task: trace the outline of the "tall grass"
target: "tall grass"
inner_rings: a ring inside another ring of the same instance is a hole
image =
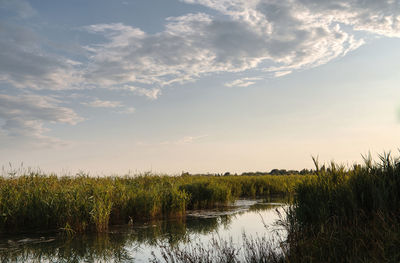
[[[132,177],[92,177],[81,175],[74,177],[60,177],[32,172],[28,175],[5,177],[0,177],[0,232],[14,232],[38,229],[61,229],[69,233],[90,231],[105,232],[110,224],[125,224],[132,221],[151,219],[162,217],[182,217],[187,209],[213,207],[224,205],[241,197],[268,197],[272,195],[287,195],[294,192],[294,186],[307,177],[298,175],[290,176],[192,176],[186,175],[174,177],[153,175]]]
[[[193,176],[185,175],[176,177],[160,176],[118,177],[94,178],[86,176],[70,177],[62,177],[33,174],[18,177],[0,178],[0,232],[34,229],[62,228],[68,231],[79,232],[90,230],[104,232],[110,224],[117,224],[160,217],[183,216],[186,210],[220,206],[242,197],[268,197],[274,195],[293,195],[293,203],[286,212],[285,218],[281,223],[288,229],[288,238],[282,246],[284,254],[277,254],[267,241],[260,239],[245,239],[242,258],[229,242],[221,241],[206,247],[202,244],[194,244],[185,251],[172,246],[164,248],[163,261],[168,262],[185,262],[189,260],[207,262],[234,262],[245,258],[247,262],[400,262],[400,178],[400,160],[384,153],[375,164],[369,155],[363,165],[355,165],[349,168],[332,163],[328,166],[320,167],[316,159],[316,175],[308,176]]]
[[[400,262],[400,158],[393,158],[389,153],[379,156],[379,161],[374,163],[370,156],[365,157],[365,165],[355,165],[349,168],[332,163],[328,166],[319,167],[318,161],[314,159],[317,170],[316,176],[310,176],[295,186],[295,192],[293,204],[288,207],[284,216],[279,224],[285,227],[288,232],[288,239],[281,244],[282,252],[278,253],[266,240],[244,238],[244,257],[238,257],[237,250],[232,250],[232,245],[227,245],[226,241],[214,243],[208,247],[203,244],[193,244],[187,249],[175,248],[171,246],[164,248],[163,258],[156,260],[167,262],[237,262],[241,261],[250,262]]]
[[[288,212],[289,238],[287,242],[289,246],[289,261],[296,262],[400,262],[400,200],[400,163],[398,158],[392,158],[390,154],[383,154],[378,163],[373,163],[371,156],[365,157],[365,165],[356,165],[350,169],[332,164],[327,168],[318,169],[318,176],[310,178],[296,187],[296,193],[294,205]]]

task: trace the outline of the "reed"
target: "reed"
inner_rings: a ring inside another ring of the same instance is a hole
[[[308,177],[299,175],[287,176],[194,176],[186,175],[178,176],[150,175],[115,177],[92,177],[82,174],[75,176],[69,176],[59,177],[55,175],[48,175],[38,172],[32,172],[28,174],[17,176],[13,175],[0,177],[0,232],[16,232],[29,230],[56,229],[65,231],[69,234],[89,231],[106,232],[110,224],[126,224],[131,221],[145,220],[163,217],[181,217],[185,215],[186,209],[201,208],[207,208],[225,205],[241,197],[262,197],[266,198],[272,195],[288,195],[293,193],[295,185]]]
[[[185,249],[168,246],[163,248],[162,258],[155,258],[153,262],[400,262],[400,185],[400,158],[394,158],[389,154],[379,155],[379,162],[373,162],[370,155],[365,157],[364,165],[355,165],[349,168],[333,163],[321,167],[315,158],[316,175],[305,177],[299,183],[295,184],[295,193],[293,197],[293,203],[288,207],[278,224],[286,228],[288,235],[287,240],[280,243],[281,251],[280,253],[266,239],[248,238],[244,237],[243,255],[240,257],[238,252],[233,245],[223,241],[215,242],[208,246],[201,243],[191,244]],[[248,195],[256,194],[261,188],[253,181],[250,185],[242,184],[239,189],[233,188],[232,191],[245,191]],[[252,180],[263,180],[258,177]]]
[[[289,248],[288,262],[400,262],[400,254],[398,248],[400,244],[400,162],[398,158],[393,158],[389,153],[379,156],[380,161],[373,163],[371,156],[365,157],[365,165],[355,165],[349,169],[332,163],[329,167],[319,168],[317,163],[317,176],[306,180],[296,186],[296,193],[293,206],[289,209],[287,225],[289,230],[289,237],[287,241]]]

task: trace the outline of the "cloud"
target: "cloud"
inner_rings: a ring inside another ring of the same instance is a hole
[[[4,9],[8,11],[10,11],[14,13],[19,17],[24,19],[29,18],[37,14],[36,13],[36,12],[28,2],[23,0],[0,0],[0,9]]]
[[[151,100],[156,100],[161,94],[161,89],[157,88],[153,88],[149,89],[138,87],[125,85],[124,88],[125,89],[126,89],[133,92],[133,93],[138,95],[140,96],[144,96]]]
[[[115,109],[119,109],[113,112],[123,114],[132,114],[136,111],[134,107],[128,107],[123,105],[122,102],[118,101],[113,101],[105,100],[95,99],[89,102],[83,102],[82,104],[90,107],[97,108],[102,108]]]
[[[132,114],[136,112],[136,109],[133,107],[126,107],[126,108],[117,112],[117,113],[124,114]]]
[[[86,53],[82,63],[75,61],[61,52],[51,52],[45,46],[46,40],[25,24],[13,25],[0,20],[0,80],[19,88],[28,88],[53,90],[87,88],[110,88],[125,86],[134,87],[135,94],[152,99],[157,99],[163,87],[176,83],[185,83],[213,73],[224,72],[241,72],[254,69],[269,72],[278,77],[285,73],[300,69],[318,66],[344,55],[362,45],[364,41],[356,31],[390,37],[400,37],[400,6],[396,0],[340,0],[336,1],[320,0],[181,0],[186,3],[203,5],[218,12],[213,15],[203,13],[189,14],[166,18],[164,30],[153,34],[149,34],[138,28],[120,23],[90,25],[82,28],[90,33],[103,36],[104,40],[84,46]],[[13,10],[21,17],[28,17],[36,12],[27,2],[22,0],[1,0],[0,7],[6,10]]]
[[[245,21],[250,24],[259,25],[261,30],[272,33],[283,26],[290,30],[292,20],[300,21],[300,26],[304,25],[308,26],[312,24],[327,24],[342,23],[353,27],[354,30],[358,30],[367,31],[374,34],[389,36],[400,36],[400,16],[399,12],[400,8],[399,2],[395,0],[338,0],[336,1],[324,0],[226,0],[181,0],[186,3],[203,5],[239,20]]]
[[[263,79],[259,77],[245,77],[247,78],[243,78],[235,80],[231,82],[225,83],[225,86],[230,87],[247,87],[252,85],[256,83],[256,81]]]
[[[284,71],[286,70],[283,71],[276,71],[274,74],[275,77],[281,77],[289,74],[293,72],[289,70]]]
[[[77,62],[67,58],[46,52],[43,48],[42,38],[33,31],[26,27],[17,25],[10,24],[0,21],[0,82],[12,84],[16,88],[46,89],[50,90],[71,89],[76,88],[81,81],[77,68]]]
[[[147,85],[162,87],[177,83],[192,81],[208,74],[222,72],[241,72],[253,69],[272,72],[277,78],[295,70],[319,66],[344,55],[362,45],[365,41],[354,31],[361,31],[390,37],[399,36],[399,6],[389,1],[374,5],[374,1],[341,1],[333,3],[329,1],[285,0],[252,1],[216,0],[186,0],[187,3],[204,5],[212,9],[219,11],[220,15],[212,15],[200,13],[167,18],[164,31],[153,34],[149,34],[139,29],[121,23],[92,25],[86,28],[89,32],[102,35],[107,40],[87,48],[92,53],[90,65],[85,74],[85,79],[95,84],[104,85],[115,85],[124,84],[136,86]]]
[[[42,144],[45,143],[59,143],[62,141],[43,135],[49,130],[43,126],[46,123],[61,123],[74,125],[83,120],[83,118],[79,117],[73,110],[65,107],[59,106],[59,101],[50,97],[28,94],[24,94],[17,96],[8,95],[4,94],[0,94],[0,117],[3,121],[1,128],[2,133],[9,137],[32,139]]]
[[[82,103],[84,105],[96,108],[114,108],[121,107],[122,105],[122,103],[118,101],[110,101],[104,100],[96,99],[90,102],[86,102]]]
[[[383,0],[379,1],[371,0],[347,0],[331,1],[325,0],[321,1],[313,0],[299,0],[299,2],[311,11],[318,12],[321,17],[325,17],[325,20],[330,21],[328,20],[339,22],[353,27],[354,30],[363,31],[379,35],[390,37],[400,37],[400,5],[398,1],[394,0]]]
[[[100,35],[99,41],[80,47],[86,51],[79,54],[80,62],[74,60],[73,48],[65,53],[40,34],[46,28],[34,24],[32,17],[37,13],[26,0],[0,0],[0,11],[7,14],[0,17],[0,83],[6,87],[43,94],[42,89],[51,94],[58,90],[85,89],[129,89],[133,94],[155,100],[160,96],[163,89],[171,85],[194,81],[202,77],[223,72],[239,72],[245,77],[225,83],[229,87],[249,87],[261,79],[246,77],[247,71],[253,70],[268,76],[281,77],[295,71],[319,66],[347,54],[364,44],[368,36],[400,37],[400,6],[398,1],[390,0],[246,0],[181,0],[186,3],[202,5],[212,10],[211,14],[199,13],[166,18],[164,29],[156,33],[148,33],[134,26],[118,23],[89,25],[83,28],[86,33]],[[82,120],[73,110],[60,106],[60,102],[49,97],[23,93],[20,97],[0,94],[0,104],[1,132],[10,136],[19,136],[46,140],[46,123],[64,123],[73,125]],[[95,98],[84,105],[100,108],[108,108],[119,113],[132,113],[136,110],[117,101],[103,101]]]
[[[242,72],[248,70],[259,70],[278,77],[295,70],[319,66],[344,55],[362,45],[364,41],[356,31],[390,37],[400,37],[400,26],[399,5],[397,1],[389,0],[340,0],[336,1],[320,0],[181,0],[185,3],[203,5],[218,12],[212,15],[204,13],[189,14],[166,18],[164,30],[150,34],[138,28],[120,23],[90,25],[83,28],[89,33],[104,36],[103,40],[82,47],[87,51],[82,62],[74,61],[61,52],[57,54],[46,49],[43,38],[25,26],[11,25],[0,21],[0,81],[9,83],[19,88],[51,89],[106,88],[129,86],[135,94],[157,100],[163,87],[177,83],[185,83],[217,72]],[[29,4],[21,0],[16,1],[2,0],[0,6],[26,14],[35,12]]]
[[[208,135],[201,135],[199,136],[184,136],[183,138],[173,141],[165,141],[160,144],[164,145],[179,145],[190,144],[195,142],[206,137],[208,137]]]
[[[82,102],[82,104],[88,106],[88,107],[97,108],[115,109],[119,109],[113,112],[123,114],[131,114],[135,113],[136,109],[133,107],[128,107],[123,104],[119,101],[103,100],[98,99],[94,99],[94,100],[87,102]]]

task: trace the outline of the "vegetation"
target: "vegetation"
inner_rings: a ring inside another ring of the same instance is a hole
[[[335,164],[319,167],[317,159],[315,174],[308,176],[297,175],[285,176],[276,175],[222,176],[199,176],[185,175],[174,177],[163,176],[113,177],[95,178],[86,176],[70,177],[62,177],[33,174],[18,177],[0,178],[0,228],[1,232],[40,228],[63,228],[67,233],[82,232],[88,230],[105,231],[110,224],[126,223],[143,219],[174,216],[181,217],[187,209],[214,207],[225,204],[241,197],[263,197],[293,194],[293,202],[288,208],[280,223],[287,229],[288,239],[281,243],[280,252],[264,239],[244,238],[244,246],[241,252],[227,241],[218,240],[208,246],[192,243],[184,248],[171,245],[164,246],[161,260],[154,257],[154,261],[177,262],[269,262],[400,262],[400,160],[384,153],[377,164],[373,162],[370,156],[366,157],[364,165],[355,165],[349,168]]]
[[[70,237],[64,237],[63,233],[28,233],[29,238],[25,233],[0,235],[0,262],[131,262],[151,260],[151,254],[142,252],[148,248],[156,249],[158,257],[167,252],[166,247],[170,245],[176,249],[184,246],[193,247],[201,241],[196,237],[218,232],[220,228],[226,228],[235,220],[238,215],[247,213],[243,210],[238,210],[237,213],[217,213],[210,217],[192,216],[187,220],[183,218],[176,218],[169,220],[155,220],[143,222],[134,222],[130,227],[122,226],[111,226],[106,233],[100,233],[88,232]],[[243,253],[244,249],[238,249],[234,244],[217,239],[215,235],[210,241],[210,248],[217,249],[223,249],[228,243],[236,252]],[[252,238],[243,246],[258,248],[253,255],[246,255],[250,258],[254,258],[263,253],[264,249],[261,245],[266,241],[265,237],[260,237],[257,243],[251,246]],[[278,207],[274,205],[251,205],[250,210],[254,212],[266,211]],[[214,255],[218,252],[214,251]]]
[[[370,156],[365,158],[365,165],[356,165],[349,170],[331,163],[329,168],[322,167],[320,170],[316,160],[317,176],[307,180],[297,186],[294,204],[288,212],[288,218],[287,225],[289,230],[288,249],[288,261],[295,262],[400,262],[400,256],[400,205],[400,161],[396,158],[392,158],[389,153],[379,157],[381,162],[373,164]]]
[[[400,262],[400,186],[400,160],[392,157],[388,154],[384,154],[378,163],[373,163],[370,156],[366,157],[364,165],[355,165],[349,169],[332,163],[329,167],[319,167],[318,161],[314,159],[316,166],[316,176],[309,177],[295,187],[294,200],[279,224],[285,227],[288,233],[288,239],[281,243],[281,251],[277,252],[268,241],[257,239],[244,239],[244,255],[240,255],[238,250],[229,245],[225,241],[213,244],[208,248],[201,244],[195,244],[185,248],[166,247],[162,256],[158,261],[171,262]]]
[[[241,197],[267,197],[271,195],[285,195],[293,193],[295,185],[307,177],[297,175],[287,176],[198,176],[183,175],[175,177],[165,176],[146,175],[134,177],[90,177],[86,175],[81,175],[74,177],[58,177],[54,175],[45,175],[38,173],[31,173],[27,175],[0,177],[0,233],[24,231],[38,229],[61,229],[68,234],[79,232],[90,231],[105,232],[110,224],[125,224],[133,221],[166,217],[182,217],[187,209],[209,208],[224,205]]]

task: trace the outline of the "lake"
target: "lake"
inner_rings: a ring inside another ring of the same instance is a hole
[[[242,247],[243,233],[248,237],[263,237],[272,242],[278,248],[278,241],[286,239],[286,231],[274,223],[279,219],[278,211],[283,214],[284,205],[282,200],[271,200],[267,202],[262,200],[238,200],[231,205],[216,209],[187,211],[186,217],[179,219],[171,219],[142,222],[135,222],[131,225],[117,226],[112,226],[106,234],[93,234],[77,235],[73,237],[68,237],[55,233],[33,233],[4,236],[0,237],[0,256],[1,262],[147,262],[153,258],[152,252],[160,259],[160,247],[167,245],[184,247],[190,244],[201,244],[206,247],[210,245],[212,240],[228,240],[235,246]]]

